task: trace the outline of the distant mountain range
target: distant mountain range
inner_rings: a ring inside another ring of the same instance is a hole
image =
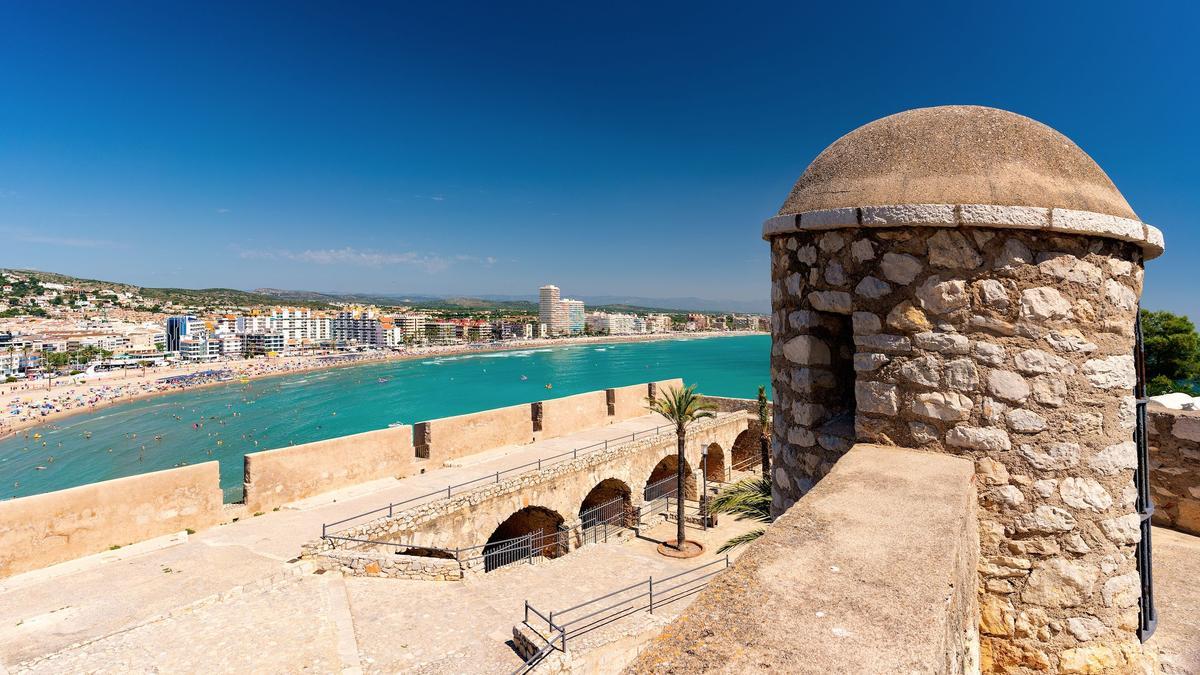
[[[486,295],[472,296],[384,293],[337,293],[269,288],[259,288],[249,291],[225,288],[190,289],[141,287],[134,284],[78,278],[53,272],[13,269],[18,272],[46,282],[60,283],[86,289],[107,288],[118,291],[139,293],[148,303],[171,301],[178,304],[228,306],[253,306],[283,303],[314,307],[328,306],[337,303],[371,304],[389,306],[403,305],[462,311],[479,310],[504,310],[532,312],[537,308],[537,295]],[[635,296],[576,296],[592,308],[608,311],[646,311],[725,313],[770,313],[769,301],[712,300],[694,297],[654,298]]]

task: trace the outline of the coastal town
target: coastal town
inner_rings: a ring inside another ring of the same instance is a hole
[[[362,363],[468,352],[596,341],[662,339],[677,334],[727,334],[769,331],[768,317],[742,314],[587,311],[584,302],[563,297],[555,285],[541,287],[537,306],[467,311],[411,306],[337,305],[321,308],[282,304],[274,305],[235,304],[228,299],[194,299],[190,302],[146,297],[137,287],[73,280],[49,281],[37,272],[0,270],[0,438],[65,415],[117,402],[217,383]]]

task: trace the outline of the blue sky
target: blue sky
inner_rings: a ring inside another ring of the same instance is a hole
[[[1186,3],[777,3],[326,3],[7,3],[0,9],[0,263],[158,286],[280,287],[338,291],[525,294],[550,281],[569,294],[767,298],[769,271],[760,222],[776,211],[796,177],[823,147],[856,126],[905,108],[956,103],[993,105],[1029,115],[1068,134],[1104,167],[1142,218],[1165,231],[1169,252],[1149,265],[1144,306],[1200,315],[1193,265],[1198,243],[1198,61],[1194,33],[1200,10]]]

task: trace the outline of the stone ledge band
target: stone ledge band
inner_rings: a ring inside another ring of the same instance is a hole
[[[775,216],[766,220],[763,225],[763,239],[795,232],[867,227],[981,227],[1001,229],[1024,229],[1071,234],[1100,236],[1140,244],[1146,261],[1161,256],[1165,245],[1163,235],[1157,228],[1139,221],[1093,212],[1054,208],[976,204],[955,205],[939,204],[871,206],[853,208],[848,207]]]

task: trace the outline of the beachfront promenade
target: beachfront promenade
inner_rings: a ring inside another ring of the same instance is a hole
[[[505,644],[526,596],[552,606],[604,592],[625,578],[638,579],[674,565],[620,545],[593,546],[537,568],[537,583],[523,583],[508,571],[464,584],[353,578],[311,574],[312,566],[296,560],[302,544],[320,536],[322,523],[339,520],[390,502],[396,502],[595,443],[659,427],[663,419],[648,415],[525,445],[505,446],[454,460],[458,466],[434,468],[401,480],[386,479],[342,489],[203,531],[157,549],[133,554],[120,550],[0,580],[0,653],[9,671],[60,672],[102,664],[115,670],[152,666],[174,671],[216,657],[213,669],[295,669],[309,665],[331,670],[363,665],[353,645],[357,640],[370,647],[377,666],[408,667],[439,658],[437,651],[487,650],[489,660],[514,668],[520,661]],[[484,623],[491,632],[490,640],[469,639]],[[430,624],[430,639],[415,634],[422,620]],[[459,602],[472,604],[474,611],[452,611]],[[479,653],[464,654],[475,671]],[[596,564],[595,578],[578,567]]]

